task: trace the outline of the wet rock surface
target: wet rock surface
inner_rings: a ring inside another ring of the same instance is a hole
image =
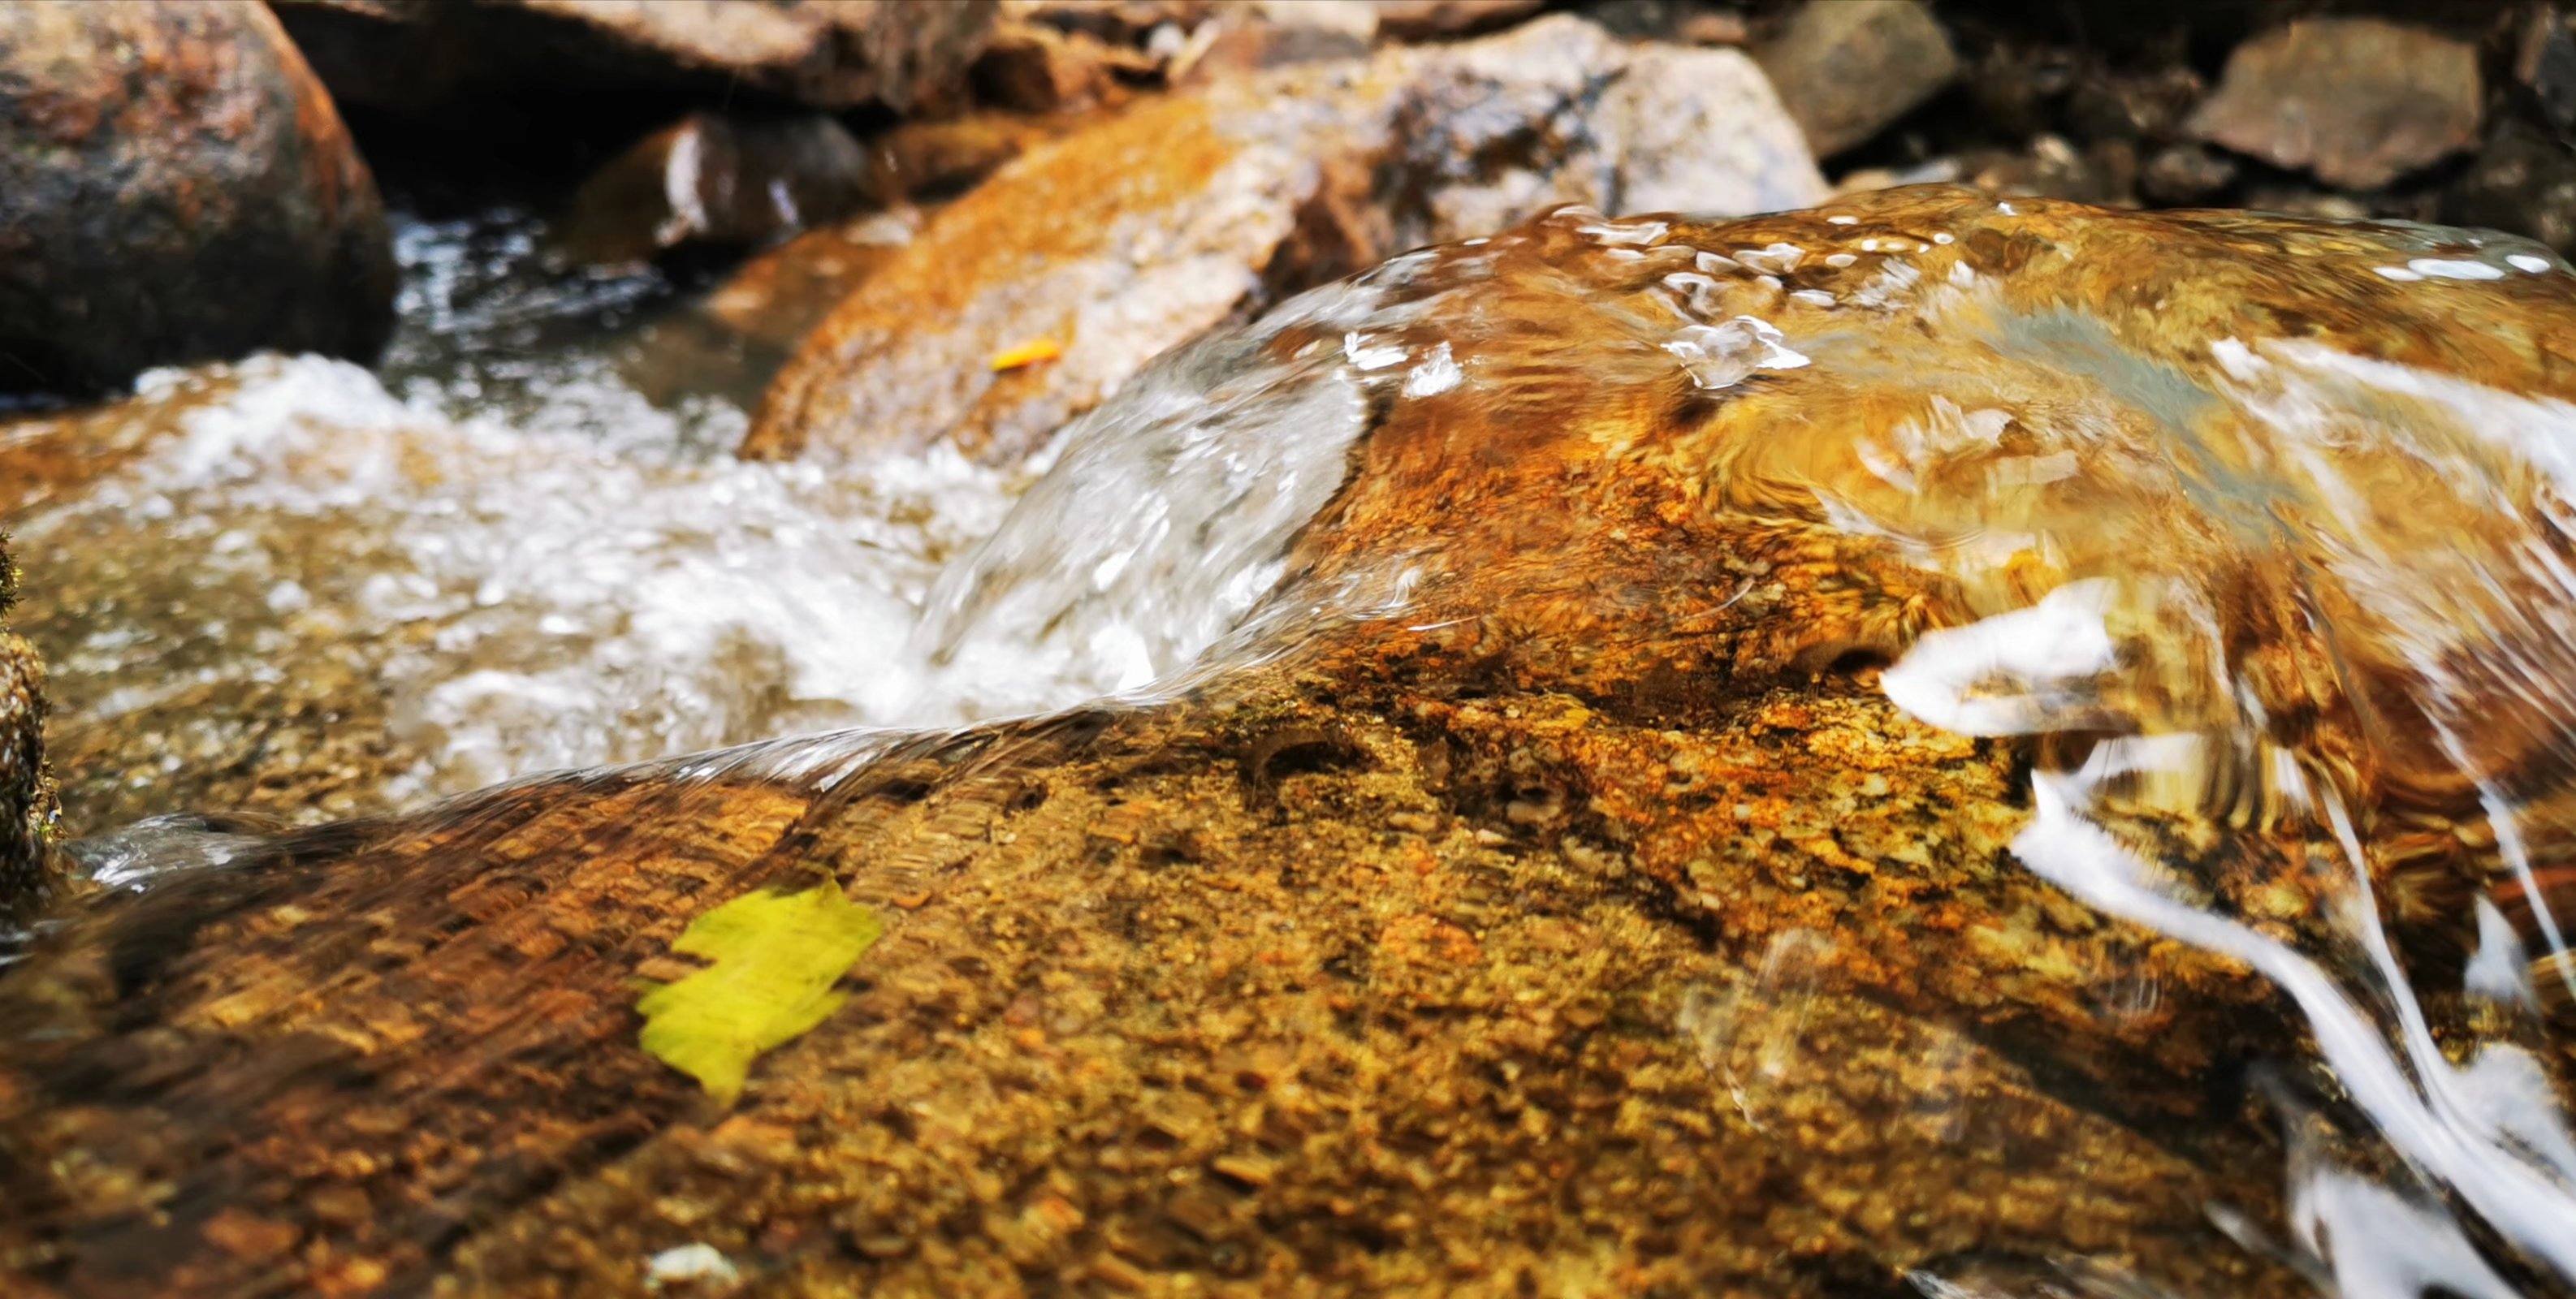
[[[19,923],[47,900],[58,875],[52,856],[56,811],[44,743],[46,708],[43,667],[32,646],[8,631],[5,619],[16,601],[19,574],[7,548],[6,535],[0,535],[0,923]]]
[[[2391,510],[2296,515],[2355,558],[2510,555],[2549,489],[2506,469],[2511,508],[2443,493],[2423,456],[2494,468],[2462,412],[2560,410],[2570,272],[2516,242],[2216,214],[2164,218],[1910,190],[1729,224],[1577,213],[1406,258],[1175,357],[1122,401],[1147,412],[1172,383],[1348,392],[1349,441],[1316,448],[1346,478],[1290,543],[1274,600],[1301,631],[1148,698],[953,733],[831,737],[517,785],[411,818],[214,844],[233,868],[189,870],[65,921],[38,955],[0,974],[0,1157],[0,1279],[77,1294],[254,1294],[424,1288],[638,1292],[664,1267],[714,1266],[777,1293],[1033,1288],[1509,1294],[1554,1286],[1828,1295],[1943,1282],[2102,1280],[2182,1293],[2306,1294],[2307,1275],[2213,1226],[2211,1205],[2268,1240],[2289,1239],[2282,1143],[2244,1069],[2264,1060],[2275,1094],[2334,1095],[2296,1013],[2253,963],[2148,929],[2048,865],[2082,751],[2155,724],[2189,731],[2247,691],[2350,820],[2259,785],[2252,811],[2150,781],[2102,786],[2099,834],[2147,852],[2194,898],[2280,945],[2341,942],[2336,834],[2366,836],[2378,885],[2498,876],[2496,845],[2437,832],[2476,806],[2476,783],[2419,742],[2398,624],[2462,636],[2434,652],[2464,670],[2558,651],[2536,623],[2401,619],[2380,597],[2483,600],[2470,583],[2303,567],[2278,534],[2208,525],[2204,471],[2294,513],[2307,499],[2258,472],[2270,447],[2304,447]],[[636,1046],[635,983],[687,974],[672,945],[695,914],[754,889],[823,885],[887,918],[828,1019],[762,1059],[730,1111]],[[2093,580],[2208,593],[2178,643],[2122,622],[2118,678],[2102,685],[1942,653],[1986,619]],[[2566,848],[2565,766],[2548,703],[2492,714],[2484,768],[2528,794],[2535,854]],[[2422,415],[2403,445],[2381,424],[2329,422],[2312,444],[2264,422],[2284,395]],[[1322,411],[1291,402],[1280,423],[1207,426],[1238,451],[1321,428]],[[2409,955],[2458,949],[2459,908],[2398,922]],[[2541,1037],[2533,1065],[2568,1098],[2567,1044]],[[2299,613],[2319,606],[2350,636],[2328,647]],[[2059,708],[2067,730],[2010,721]]]
[[[978,458],[1015,461],[1166,349],[1213,325],[1418,241],[1462,237],[1564,202],[1683,203],[1718,213],[1793,206],[1820,195],[1822,186],[1754,66],[1734,51],[1629,50],[1586,21],[1564,16],[1465,45],[1293,68],[1150,102],[1027,153],[941,213],[812,334],[769,392],[743,450],[752,457],[830,456],[951,442]]]
[[[183,6],[34,4],[0,7],[0,354],[0,392],[102,392],[153,366],[235,356],[263,348],[371,356],[390,330],[394,269],[379,198],[328,97],[265,7],[247,2]]]
[[[915,5],[894,0],[713,0],[675,5],[645,0],[505,0],[453,5],[429,0],[282,0],[277,8],[333,93],[349,103],[420,112],[493,91],[559,93],[569,86],[721,93],[727,89],[832,110],[881,103],[904,109],[949,89],[980,50],[1000,9],[992,0]]]
[[[2363,17],[2293,21],[2236,49],[2212,96],[2195,111],[2189,126],[2201,138],[2282,167],[2309,169],[2331,184],[2371,189],[2466,149],[2477,141],[2484,93],[2475,47],[2422,28]]]
[[[1364,160],[1382,145],[1401,82],[1373,68],[1293,72],[1148,103],[1095,128],[1028,152],[939,214],[809,337],[770,390],[744,451],[764,458],[953,441],[973,454],[1021,456],[1153,355],[1220,321],[1261,292],[1263,272],[1297,231],[1295,213],[1333,209],[1336,189],[1365,191],[1367,171],[1331,159]],[[1055,355],[1008,365],[1016,349]]]

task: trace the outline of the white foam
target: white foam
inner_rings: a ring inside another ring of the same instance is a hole
[[[1794,370],[1810,364],[1809,358],[1786,345],[1784,333],[1765,320],[1739,314],[1717,325],[1687,325],[1664,344],[1664,349],[1678,359],[1696,386],[1705,389],[1730,388],[1759,370]]]
[[[1409,371],[1402,388],[1403,395],[1409,398],[1423,398],[1447,392],[1458,386],[1463,373],[1453,357],[1450,343],[1441,343],[1419,364]]]
[[[331,674],[353,653],[373,663],[399,748],[427,756],[392,792],[397,797],[457,792],[532,770],[632,760],[826,725],[946,725],[1083,698],[1111,685],[1066,658],[983,656],[969,669],[932,669],[905,650],[921,599],[942,563],[1000,521],[1016,484],[945,449],[829,475],[804,466],[622,454],[593,437],[491,418],[452,419],[427,398],[398,399],[358,366],[311,357],[266,358],[236,366],[231,390],[184,413],[175,435],[77,501],[21,522],[22,544],[52,551],[49,569],[75,590],[105,537],[196,545],[196,572],[172,573],[124,637],[111,625],[56,667],[67,690],[99,696],[101,709],[147,704],[156,691]],[[144,390],[175,401],[181,378],[160,374]],[[243,584],[262,595],[254,606],[231,598]]]

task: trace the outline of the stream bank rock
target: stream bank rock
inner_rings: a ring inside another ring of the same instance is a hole
[[[1016,461],[1138,371],[1149,358],[1217,324],[1416,243],[1474,235],[1562,203],[1679,207],[1719,214],[1793,207],[1822,195],[1822,180],[1756,66],[1734,50],[1632,49],[1581,18],[1558,16],[1460,46],[1388,51],[1369,61],[1304,65],[1153,100],[1020,156],[939,214],[809,337],[769,390],[743,449],[749,457],[835,456],[951,442],[981,460]]]
[[[2219,86],[2190,118],[2189,129],[2200,138],[2285,168],[2306,169],[2333,186],[2372,189],[2468,148],[2477,142],[2484,94],[2475,46],[2419,27],[2374,18],[2299,19],[2247,42],[2231,54]]]
[[[579,90],[645,90],[729,100],[735,93],[836,111],[876,103],[903,110],[951,90],[983,46],[1000,8],[996,0],[919,4],[896,0],[505,0],[277,0],[278,10],[332,92],[351,104],[420,113],[480,94],[558,95]]]
[[[515,784],[417,815],[171,855],[159,885],[75,911],[0,986],[0,1278],[32,1293],[177,1296],[398,1291],[646,1293],[660,1258],[791,1294],[1101,1291],[1511,1295],[1615,1284],[1643,1293],[1893,1294],[1930,1280],[2104,1278],[2143,1293],[2309,1294],[2305,1273],[2213,1226],[2213,1203],[2266,1240],[2290,1239],[2279,1138],[2248,1081],[2330,1102],[2294,1009],[2247,963],[2169,938],[2042,877],[2069,776],[2147,727],[2216,726],[2240,688],[2350,816],[2226,780],[2109,782],[2094,829],[2266,943],[2347,944],[2350,896],[2322,882],[2343,832],[2368,838],[2375,882],[2500,876],[2494,841],[2446,833],[2497,779],[2524,793],[2542,861],[2576,842],[2547,707],[2494,711],[2477,772],[2449,766],[2406,721],[2408,652],[2463,672],[2564,651],[2551,626],[2356,608],[2361,599],[2485,599],[2474,581],[2347,581],[2272,540],[2285,517],[2339,528],[2337,557],[2429,563],[2520,554],[2552,488],[2500,465],[2472,416],[2576,398],[2557,350],[2576,307],[2566,266],[2476,235],[2211,214],[2172,218],[1915,189],[1733,223],[1575,212],[1401,258],[1169,357],[1122,395],[1079,450],[1005,531],[1208,552],[1170,478],[1198,461],[1292,450],[1332,469],[1321,499],[1246,570],[1280,578],[1240,644],[1154,694],[953,733],[848,733]],[[836,889],[885,924],[812,1028],[760,1057],[729,1108],[639,1045],[638,985],[692,978],[691,919],[761,889]],[[2179,626],[2100,622],[2118,678],[2021,680],[2022,659],[1945,650],[2097,579],[2186,600]],[[2236,529],[2166,440],[2186,436],[2226,468],[2259,463],[2284,391],[2338,415],[2305,450],[2385,509],[2269,497]],[[1118,588],[1085,554],[1027,571],[977,559],[974,606],[1055,626],[1094,626]],[[2411,960],[2466,923],[2454,907],[2400,929]],[[2537,1037],[2532,1063],[2569,1097],[2566,1043]],[[2405,406],[2412,439],[2356,419]],[[2424,455],[2467,455],[2455,494]],[[2055,707],[2066,730],[2012,723]]]
[[[234,356],[263,348],[370,357],[391,330],[395,269],[379,197],[329,98],[265,6],[240,0],[197,5],[37,4],[0,6],[0,353],[0,391],[100,392],[152,366]]]
[[[52,841],[56,818],[53,784],[45,761],[44,726],[46,716],[43,667],[32,646],[7,630],[6,617],[16,600],[19,575],[9,553],[5,534],[0,534],[0,926],[24,920],[48,897],[55,883]]]

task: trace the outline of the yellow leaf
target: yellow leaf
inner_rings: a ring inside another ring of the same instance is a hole
[[[792,896],[763,890],[740,896],[699,916],[673,944],[673,951],[710,960],[708,968],[647,992],[637,1003],[645,1022],[639,1041],[644,1050],[695,1079],[723,1103],[731,1104],[742,1088],[751,1062],[758,1056],[816,1027],[846,999],[833,985],[883,933],[883,922],[872,909],[849,901],[835,884],[828,883]]]
[[[1039,362],[1053,360],[1062,356],[1062,344],[1052,337],[1042,337],[1004,350],[994,355],[990,362],[990,369],[996,372],[1008,371]]]

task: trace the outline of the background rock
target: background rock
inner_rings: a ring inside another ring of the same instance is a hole
[[[1385,52],[1367,63],[1317,64],[1219,82],[1197,92],[1150,102],[1025,154],[936,216],[816,330],[772,385],[743,450],[755,458],[953,442],[973,455],[1000,462],[1023,456],[1162,351],[1238,313],[1357,268],[1406,245],[1484,233],[1557,204],[1733,213],[1795,207],[1823,196],[1822,180],[1756,66],[1737,51],[1629,47],[1577,17],[1561,15],[1467,44]],[[996,369],[995,360],[1034,343],[1053,356]]]
[[[1917,0],[1812,0],[1797,11],[1778,35],[1758,48],[1757,57],[1818,157],[1829,157],[1866,140],[1946,86],[1958,73],[1959,61],[1941,24]]]
[[[1216,323],[1262,292],[1263,275],[1312,205],[1334,203],[1325,190],[1366,189],[1368,176],[1333,166],[1333,159],[1366,159],[1381,150],[1402,84],[1392,69],[1348,65],[1288,71],[1146,102],[1095,127],[1033,149],[942,211],[810,336],[770,390],[744,451],[758,457],[954,439],[968,453],[1006,459],[1023,454],[1153,356]],[[995,369],[995,359],[1010,349],[1041,344],[1060,354],[1025,366]]]
[[[1479,41],[1443,49],[1424,61],[1397,132],[1399,184],[1392,191],[1399,245],[1447,240],[1486,233],[1559,203],[1582,203],[1621,213],[1668,211],[1737,214],[1801,206],[1823,193],[1812,159],[1759,67],[1735,50],[1628,45],[1581,17],[1558,14]]]
[[[2203,146],[2186,144],[2165,148],[2147,160],[2138,177],[2142,195],[2152,202],[2179,205],[2207,203],[2222,193],[2238,172],[2235,161]]]
[[[879,102],[902,110],[953,87],[983,45],[1000,8],[991,0],[916,5],[898,0],[492,0],[276,0],[277,7],[331,89],[349,103],[417,112],[483,90],[562,92],[568,88],[647,88],[728,95],[740,92],[835,110]]]
[[[2309,170],[2330,184],[2371,189],[2467,148],[2477,140],[2483,92],[2476,50],[2471,45],[2422,28],[2365,17],[2296,20],[2239,46],[2230,56],[2219,87],[2192,116],[2189,128],[2202,139],[2283,167]]]
[[[1503,26],[1540,11],[1546,0],[1370,0],[1376,12],[1379,30],[1398,39],[1419,40],[1456,36]]]
[[[2528,235],[2564,253],[2576,252],[2576,153],[2529,122],[2501,123],[2475,161],[2447,189],[2441,199],[2440,219],[2460,224],[2491,227]]]
[[[1082,29],[1061,31],[1043,22],[1010,22],[996,32],[973,66],[972,80],[979,99],[998,108],[1027,113],[1045,113],[1085,107],[1120,97],[1119,76],[1142,78],[1159,74],[1162,62],[1129,45],[1111,42]]]
[[[2576,130],[2576,14],[2561,13],[2555,5],[2542,5],[2530,11],[2516,50],[2513,72],[2516,80],[2531,94],[2543,120],[2562,135]]]
[[[781,118],[699,112],[640,141],[585,181],[560,232],[561,244],[578,260],[593,263],[637,262],[686,244],[755,246],[805,227],[847,217],[870,197],[869,157],[858,142],[835,118],[817,114]]]
[[[378,349],[390,327],[395,270],[378,195],[331,102],[266,8],[239,0],[201,5],[24,4],[0,6],[0,356],[0,391],[107,389],[152,366],[273,349],[366,356]]]

